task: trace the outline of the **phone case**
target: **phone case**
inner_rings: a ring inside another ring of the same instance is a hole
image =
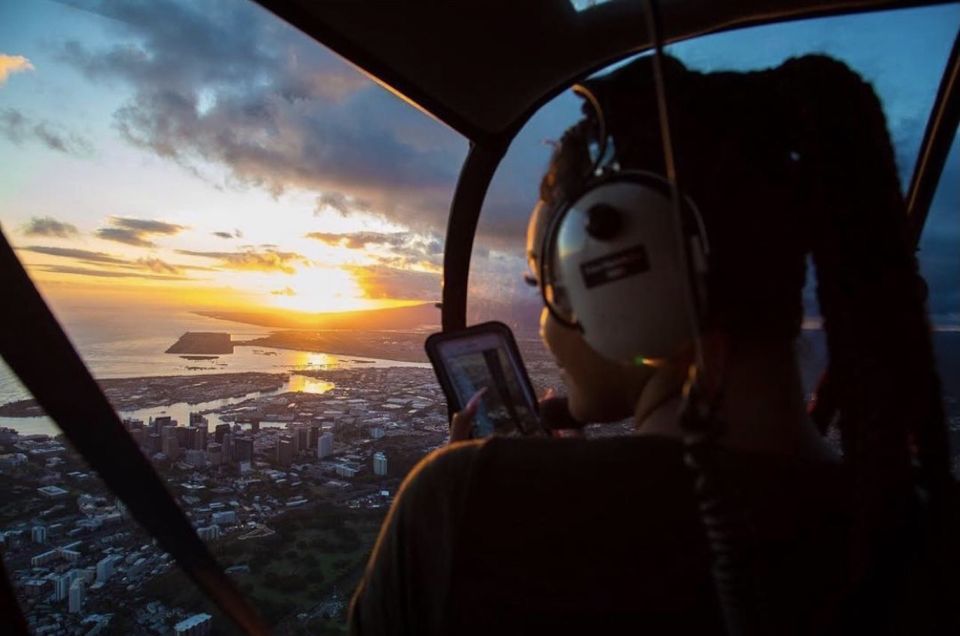
[[[449,416],[462,409],[464,405],[460,403],[456,390],[450,377],[439,350],[439,345],[443,342],[471,337],[477,335],[489,333],[494,333],[502,336],[510,353],[516,361],[516,367],[520,379],[529,396],[533,398],[529,406],[536,413],[539,412],[534,390],[518,347],[512,332],[508,326],[498,321],[488,321],[459,330],[432,334],[425,340],[425,349],[446,398],[448,406]]]

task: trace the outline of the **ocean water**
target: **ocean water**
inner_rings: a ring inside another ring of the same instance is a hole
[[[236,347],[233,354],[219,356],[211,360],[186,360],[177,355],[163,352],[187,331],[229,332],[234,340],[245,340],[268,335],[270,330],[249,325],[200,316],[187,311],[167,308],[95,307],[54,307],[55,311],[70,339],[94,376],[99,379],[244,372],[288,373],[292,375],[284,386],[267,394],[290,391],[323,392],[333,387],[330,383],[295,373],[299,370],[320,369],[386,367],[425,367],[429,364],[258,347]],[[257,394],[198,404],[175,403],[152,408],[121,412],[121,416],[146,420],[156,415],[170,415],[182,423],[188,421],[188,413],[234,404]],[[56,434],[60,431],[48,417],[0,417],[0,426],[16,429],[24,434]],[[29,392],[6,365],[0,361],[0,404],[31,398]],[[210,427],[220,422],[211,414]]]

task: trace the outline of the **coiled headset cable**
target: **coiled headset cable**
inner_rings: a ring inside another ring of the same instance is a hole
[[[728,346],[721,336],[705,341],[701,321],[705,311],[702,289],[702,264],[694,262],[684,222],[684,215],[668,107],[663,58],[663,41],[659,7],[656,0],[645,0],[646,19],[654,51],[652,60],[666,176],[670,185],[676,241],[683,257],[687,275],[685,292],[693,347],[693,362],[684,393],[681,422],[684,433],[685,461],[694,473],[696,493],[701,517],[712,556],[712,573],[724,625],[729,636],[751,636],[777,633],[762,595],[762,583],[757,576],[756,531],[733,474],[730,458],[716,442],[726,427],[717,414],[723,398],[724,369]]]

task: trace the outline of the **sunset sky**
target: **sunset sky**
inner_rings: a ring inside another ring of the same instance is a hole
[[[2,2],[0,14],[0,224],[46,295],[94,303],[114,299],[164,299],[193,307],[284,308],[311,311],[357,309],[438,300],[446,212],[467,146],[465,139],[395,97],[312,40],[245,0],[188,2],[23,1]],[[800,53],[819,51],[840,56],[873,82],[884,101],[902,172],[908,176],[940,74],[960,18],[957,4],[882,16],[812,21],[707,38],[673,48],[687,65],[705,70],[763,68]],[[577,116],[578,100],[565,94],[544,108],[519,136],[493,186],[482,219],[471,282],[478,298],[531,300],[520,281],[522,233],[550,145]],[[925,248],[925,274],[945,291],[935,299],[934,312],[944,316],[960,313],[955,277],[960,230],[956,217],[960,196],[955,178],[935,204]],[[958,174],[956,148],[948,170]]]

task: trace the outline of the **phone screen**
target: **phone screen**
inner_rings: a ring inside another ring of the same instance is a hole
[[[440,342],[437,348],[451,382],[461,408],[478,391],[483,388],[487,389],[480,403],[475,421],[474,437],[483,437],[495,434],[528,434],[539,427],[537,415],[534,409],[535,399],[526,383],[522,380],[519,362],[514,357],[504,337],[497,333],[485,332]]]

